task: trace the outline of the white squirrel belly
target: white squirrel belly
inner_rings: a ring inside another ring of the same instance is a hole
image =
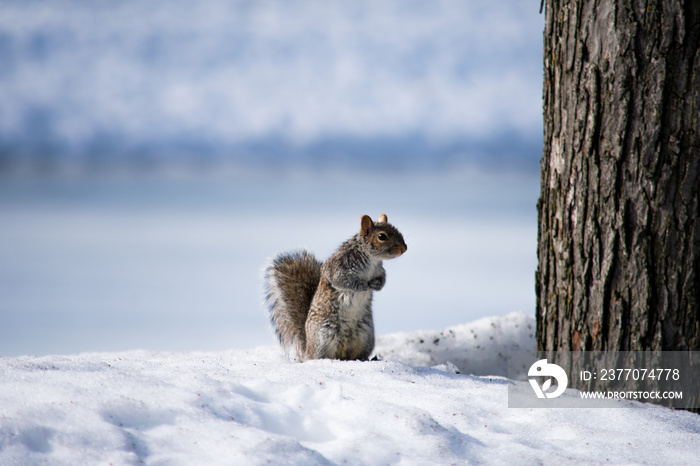
[[[361,291],[361,292],[356,291],[342,290],[339,295],[339,299],[345,315],[345,319],[352,321],[358,321],[362,319],[371,302],[372,294],[372,290]],[[372,261],[371,265],[367,267],[365,276],[363,278],[368,281],[376,275],[376,271],[379,265],[381,265],[381,261]]]
[[[340,304],[345,320],[352,321],[358,321],[362,319],[368,307],[368,305],[371,299],[371,290],[359,292],[353,291],[341,291],[338,296]]]

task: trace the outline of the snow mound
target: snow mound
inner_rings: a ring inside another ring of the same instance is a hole
[[[462,374],[507,376],[508,368],[507,360],[509,351],[534,351],[536,346],[535,337],[535,318],[520,311],[503,316],[484,318],[471,323],[450,327],[442,331],[420,331],[389,334],[378,338],[375,353],[380,360],[398,361],[411,366],[433,366],[450,363],[456,366]]]
[[[436,367],[417,367],[397,361],[351,362],[320,360],[294,364],[275,346],[242,351],[180,353],[128,352],[0,359],[0,464],[156,464],[179,465],[204,464],[445,464],[458,463],[517,464],[643,464],[694,464],[700,456],[700,416],[631,402],[636,409],[507,409],[507,378],[458,374],[447,361]],[[506,349],[515,342],[522,346],[531,339],[527,316],[514,314],[449,329],[436,344],[423,338],[432,332],[386,336],[382,341],[380,353],[407,360],[429,354],[432,362],[458,355],[458,348],[469,348],[468,339],[493,341],[492,350]],[[484,366],[464,358],[465,367],[480,371]],[[485,349],[482,357],[494,361],[495,371],[501,358],[485,355],[492,349]],[[431,344],[431,352],[420,349]]]

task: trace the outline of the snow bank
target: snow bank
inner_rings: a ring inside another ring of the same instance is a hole
[[[507,379],[497,376],[457,374],[448,363],[432,368],[398,362],[425,360],[432,364],[459,355],[459,347],[482,355],[480,359],[494,361],[495,373],[502,369],[491,353],[530,342],[532,319],[520,313],[445,330],[437,344],[427,339],[437,334],[426,332],[385,336],[378,347],[379,353],[392,360],[371,362],[313,361],[301,364],[290,362],[277,347],[206,353],[161,353],[143,352],[82,354],[73,356],[0,358],[0,464],[131,464],[141,462],[148,464],[315,464],[346,463],[355,464],[504,463],[523,464],[598,463],[621,464],[692,464],[700,454],[700,418],[695,414],[636,404],[639,409],[507,409]],[[463,367],[486,373],[486,366],[463,358]],[[492,343],[482,351],[472,341],[483,337]]]
[[[379,337],[375,351],[380,359],[395,360],[411,366],[433,366],[450,363],[457,367],[460,372],[466,374],[508,376],[508,351],[526,351],[535,349],[535,319],[520,311],[505,316],[480,319],[476,322],[450,327],[442,331],[422,331],[395,333]]]

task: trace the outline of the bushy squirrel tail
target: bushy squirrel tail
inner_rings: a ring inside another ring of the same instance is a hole
[[[321,262],[317,260],[313,254],[303,250],[278,255],[266,269],[264,274],[265,292],[265,300],[269,309],[271,322],[281,344],[287,350],[294,346],[299,359],[304,354],[306,343],[305,324],[312,300],[318,286],[321,276]]]

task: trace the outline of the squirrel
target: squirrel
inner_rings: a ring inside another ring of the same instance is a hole
[[[362,216],[360,231],[340,246],[325,262],[321,263],[310,251],[302,250],[279,254],[264,271],[265,300],[269,310],[271,323],[283,348],[288,351],[294,347],[298,361],[317,359],[367,360],[374,349],[374,328],[371,305],[373,291],[380,291],[385,286],[386,274],[381,261],[398,257],[407,251],[403,235],[389,223],[386,215],[382,213],[376,223],[367,215]]]

